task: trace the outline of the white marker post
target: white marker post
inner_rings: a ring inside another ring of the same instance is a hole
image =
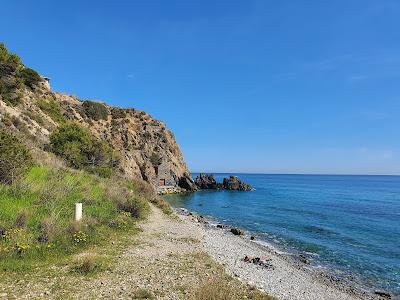
[[[82,219],[82,203],[75,203],[75,221],[81,221]]]

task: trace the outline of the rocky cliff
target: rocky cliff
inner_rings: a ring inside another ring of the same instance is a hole
[[[139,178],[147,181],[155,187],[162,185],[180,186],[186,190],[193,190],[195,187],[180,150],[171,131],[166,128],[165,124],[153,118],[145,112],[131,108],[127,109],[112,107],[98,102],[88,101],[83,101],[73,96],[52,92],[47,79],[39,75],[34,71],[24,66],[16,55],[8,53],[4,46],[0,44],[0,127],[13,132],[23,137],[31,146],[46,150],[46,146],[49,142],[49,135],[61,125],[66,122],[74,122],[88,129],[93,135],[106,142],[110,147],[118,152],[119,160],[117,172],[128,178]]]

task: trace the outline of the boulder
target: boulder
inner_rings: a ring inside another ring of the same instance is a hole
[[[303,254],[301,254],[299,255],[299,259],[302,263],[306,264],[310,264],[310,260]]]
[[[232,233],[235,235],[244,235],[244,231],[242,229],[236,228],[231,228],[230,232],[231,230],[231,234]]]
[[[223,184],[222,184],[224,189],[228,190],[247,191],[251,191],[252,189],[251,185],[242,182],[235,176],[231,176],[228,178],[224,178],[223,180]]]
[[[383,298],[390,299],[392,298],[391,294],[387,292],[383,291],[375,291],[375,294]]]
[[[197,189],[196,185],[194,183],[190,177],[188,176],[184,176],[179,179],[179,184],[178,182],[179,187],[180,187],[186,190],[187,191],[196,191]]]

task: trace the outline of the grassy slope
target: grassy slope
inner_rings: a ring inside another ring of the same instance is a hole
[[[82,250],[91,245],[101,244],[109,236],[114,232],[126,230],[135,227],[135,221],[145,217],[148,211],[148,202],[123,183],[113,180],[100,178],[81,171],[75,171],[67,169],[54,169],[36,166],[31,169],[24,179],[12,186],[0,185],[0,227],[6,230],[0,237],[0,271],[27,271],[37,264],[47,260],[57,259]],[[82,202],[84,209],[84,221],[76,224],[73,220],[75,202]]]

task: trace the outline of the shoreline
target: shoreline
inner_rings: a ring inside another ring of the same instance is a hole
[[[214,260],[223,265],[228,274],[237,278],[244,282],[255,286],[262,291],[279,299],[390,299],[378,295],[369,290],[365,289],[355,281],[345,280],[340,280],[328,269],[323,268],[318,269],[309,264],[306,257],[285,252],[265,240],[251,240],[249,235],[235,235],[230,232],[231,227],[219,222],[215,223],[206,218],[184,208],[174,208],[175,213],[187,224],[200,228],[203,236],[203,246],[205,250]],[[269,259],[270,268],[256,264],[243,261],[245,256],[254,257],[265,257]]]

